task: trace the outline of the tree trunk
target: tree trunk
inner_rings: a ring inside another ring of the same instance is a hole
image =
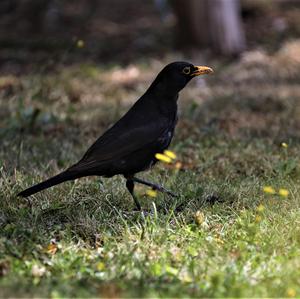
[[[172,0],[171,3],[176,16],[177,16],[176,41],[178,48],[208,47],[208,32],[203,24],[207,23],[207,19],[208,15],[206,14],[207,8],[207,1],[197,0]]]
[[[245,48],[245,38],[242,24],[240,14],[240,8],[238,0],[208,0],[208,9],[210,21],[209,28],[210,30],[211,44],[214,50],[223,54],[228,55],[232,55],[241,53]]]
[[[218,53],[225,55],[235,55],[241,53],[245,48],[245,38],[240,13],[239,0],[172,0],[171,3],[178,20],[177,27],[177,40],[178,46],[185,48],[191,48],[200,47],[205,48],[209,47]]]

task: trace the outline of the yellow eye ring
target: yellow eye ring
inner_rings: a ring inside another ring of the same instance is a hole
[[[184,70],[183,68],[182,72],[187,75],[190,74],[191,71],[190,67],[184,67]]]

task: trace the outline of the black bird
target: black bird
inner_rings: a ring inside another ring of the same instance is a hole
[[[145,93],[117,123],[103,134],[87,151],[81,160],[61,173],[45,181],[31,187],[19,193],[18,196],[26,197],[45,189],[63,182],[87,176],[99,176],[110,177],[120,174],[126,178],[126,187],[131,194],[139,211],[141,207],[137,199],[134,195],[134,183],[140,183],[152,187],[153,189],[173,195],[174,194],[159,185],[148,182],[135,177],[136,173],[143,171],[154,165],[157,161],[154,154],[161,153],[167,149],[172,139],[177,119],[177,101],[179,93],[193,77],[204,74],[208,74],[213,72],[211,68],[204,66],[195,66],[190,63],[184,62],[174,62],[169,64],[161,71]]]

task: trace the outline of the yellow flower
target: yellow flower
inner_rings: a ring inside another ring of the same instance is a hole
[[[284,142],[282,142],[281,145],[282,147],[287,148],[288,148],[288,144]]]
[[[277,192],[274,190],[275,189],[270,186],[265,186],[263,189],[264,192],[270,194],[274,194]]]
[[[260,215],[256,215],[255,220],[256,223],[258,223],[262,221],[262,217]]]
[[[147,189],[146,193],[148,196],[153,197],[153,198],[157,196],[157,191],[152,189],[148,190]]]
[[[263,212],[265,209],[264,205],[260,204],[257,208],[258,213],[259,212]]]
[[[164,152],[164,156],[165,155],[172,159],[176,159],[177,157],[175,153],[171,151],[167,150],[165,150]]]
[[[296,297],[296,291],[292,288],[288,288],[290,289],[287,289],[286,293],[287,297],[291,298]]]
[[[159,153],[158,153],[154,155],[156,156],[155,157],[156,159],[166,163],[171,163],[172,161],[173,160],[169,157],[163,154]]]
[[[86,45],[85,44],[83,40],[78,40],[76,45],[77,45],[78,48],[82,48]]]
[[[216,239],[215,237],[215,240],[218,244],[223,245],[224,243],[224,242],[221,238],[217,237]]]
[[[287,197],[289,195],[289,191],[286,189],[282,189],[284,188],[280,189],[279,190],[278,194],[283,197]]]
[[[57,252],[58,248],[57,244],[50,244],[45,248],[45,252],[49,253],[49,254],[53,255]]]
[[[105,264],[102,262],[98,262],[96,266],[97,270],[99,271],[103,271],[105,268]]]

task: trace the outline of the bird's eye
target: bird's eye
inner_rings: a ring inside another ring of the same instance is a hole
[[[191,72],[190,67],[184,67],[184,70],[183,68],[182,72],[187,75],[190,74],[190,70]]]

